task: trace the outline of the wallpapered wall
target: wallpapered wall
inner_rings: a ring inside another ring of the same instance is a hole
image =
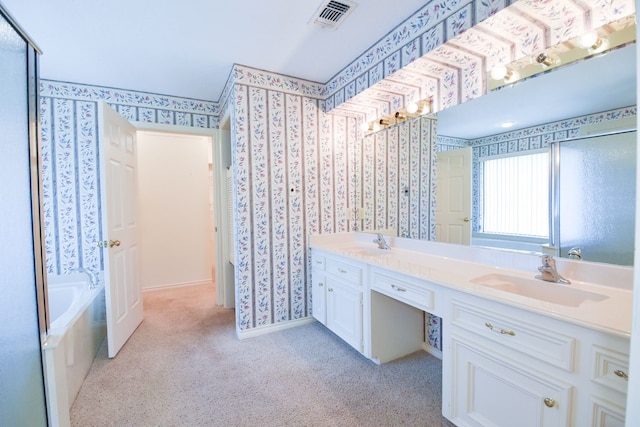
[[[364,138],[357,154],[357,187],[361,189],[357,193],[357,206],[365,207],[366,217],[356,225],[358,230],[397,229],[400,236],[429,240],[435,237],[435,211],[436,159],[437,120],[433,117],[420,117],[386,129]]]
[[[116,89],[42,80],[40,90],[41,138],[42,162],[42,195],[47,273],[61,274],[80,267],[98,271],[103,271],[102,255],[96,243],[102,240],[98,148],[98,101],[105,101],[121,114],[131,121],[180,125],[204,128],[218,128],[218,114],[217,103]]]
[[[341,232],[350,230],[346,216],[347,208],[355,198],[355,189],[348,178],[353,172],[353,157],[357,126],[356,119],[326,114],[320,111],[318,99],[242,84],[234,86],[232,118],[232,161],[234,169],[234,199],[236,248],[235,267],[237,294],[236,306],[237,328],[241,331],[310,316],[310,294],[307,284],[307,239],[310,234]]]

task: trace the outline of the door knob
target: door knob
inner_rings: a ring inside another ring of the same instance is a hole
[[[544,399],[544,403],[547,407],[551,408],[555,406],[556,402],[554,399],[550,398],[546,398]]]
[[[109,240],[109,247],[118,246],[120,246],[121,242],[118,240]]]
[[[468,217],[466,217],[462,220],[465,222],[469,222],[470,220],[470,218]]]

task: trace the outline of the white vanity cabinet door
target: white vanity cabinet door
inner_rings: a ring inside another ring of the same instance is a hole
[[[313,317],[324,325],[326,325],[326,276],[323,270],[316,269],[312,269],[312,313]]]
[[[452,411],[450,419],[458,426],[534,427],[565,426],[569,425],[572,406],[572,386],[519,365],[510,363],[504,358],[490,351],[483,351],[480,347],[466,340],[460,340],[453,336],[451,340],[451,357],[454,361],[452,371],[454,384],[451,406]]]
[[[327,275],[326,280],[327,312],[326,326],[333,332],[357,350],[363,353],[363,337],[362,328],[363,306],[362,302],[363,296],[363,291]]]

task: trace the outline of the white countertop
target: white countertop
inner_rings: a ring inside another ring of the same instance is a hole
[[[374,266],[412,276],[439,285],[566,321],[589,328],[629,338],[631,329],[633,268],[561,259],[557,259],[557,266],[560,274],[572,282],[568,285],[540,281],[541,288],[553,293],[555,285],[559,288],[568,286],[573,289],[596,294],[601,300],[586,299],[576,306],[554,303],[474,283],[473,280],[488,274],[499,274],[526,280],[534,279],[540,261],[538,256],[531,254],[455,245],[393,237],[386,237],[392,250],[380,250],[372,241],[374,234],[353,232],[311,236],[310,247],[344,256]],[[558,289],[558,294],[563,293],[565,289]]]

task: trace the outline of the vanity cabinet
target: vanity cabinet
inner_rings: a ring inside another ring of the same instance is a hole
[[[615,322],[591,324],[591,316],[581,317],[588,320],[567,320],[575,308],[583,311],[602,309],[601,301],[587,299],[579,307],[560,299],[553,302],[512,295],[508,298],[500,292],[484,293],[469,284],[474,282],[468,277],[480,276],[481,267],[460,261],[460,270],[471,268],[472,272],[459,273],[456,264],[439,263],[431,256],[420,259],[416,255],[390,252],[382,254],[364,250],[352,255],[312,248],[311,260],[313,315],[339,337],[376,363],[385,363],[424,348],[424,313],[428,312],[442,318],[442,414],[457,426],[480,426],[509,427],[516,426],[621,427],[625,425],[625,418],[630,338],[607,331],[620,330]],[[611,290],[606,298],[615,298],[615,307],[622,297]],[[401,263],[405,256],[411,261]],[[550,292],[546,287],[540,292]]]
[[[324,325],[326,325],[326,288],[325,283],[326,279],[325,268],[325,257],[318,253],[313,253],[311,261],[311,273],[312,295],[312,314],[314,318]]]
[[[443,414],[458,426],[599,426],[604,427],[623,426],[625,406],[629,342],[624,339],[464,293],[450,290],[447,294],[443,329],[444,349],[443,368]]]
[[[334,257],[319,251],[312,251],[312,286],[313,316],[334,333],[360,352],[364,352],[363,331],[363,305],[364,293],[363,284],[366,273],[364,265],[347,260],[342,257]]]
[[[588,410],[591,418],[589,425],[596,427],[625,427],[625,420],[626,400],[629,360],[629,340],[598,333],[598,337],[590,347],[590,376]]]

